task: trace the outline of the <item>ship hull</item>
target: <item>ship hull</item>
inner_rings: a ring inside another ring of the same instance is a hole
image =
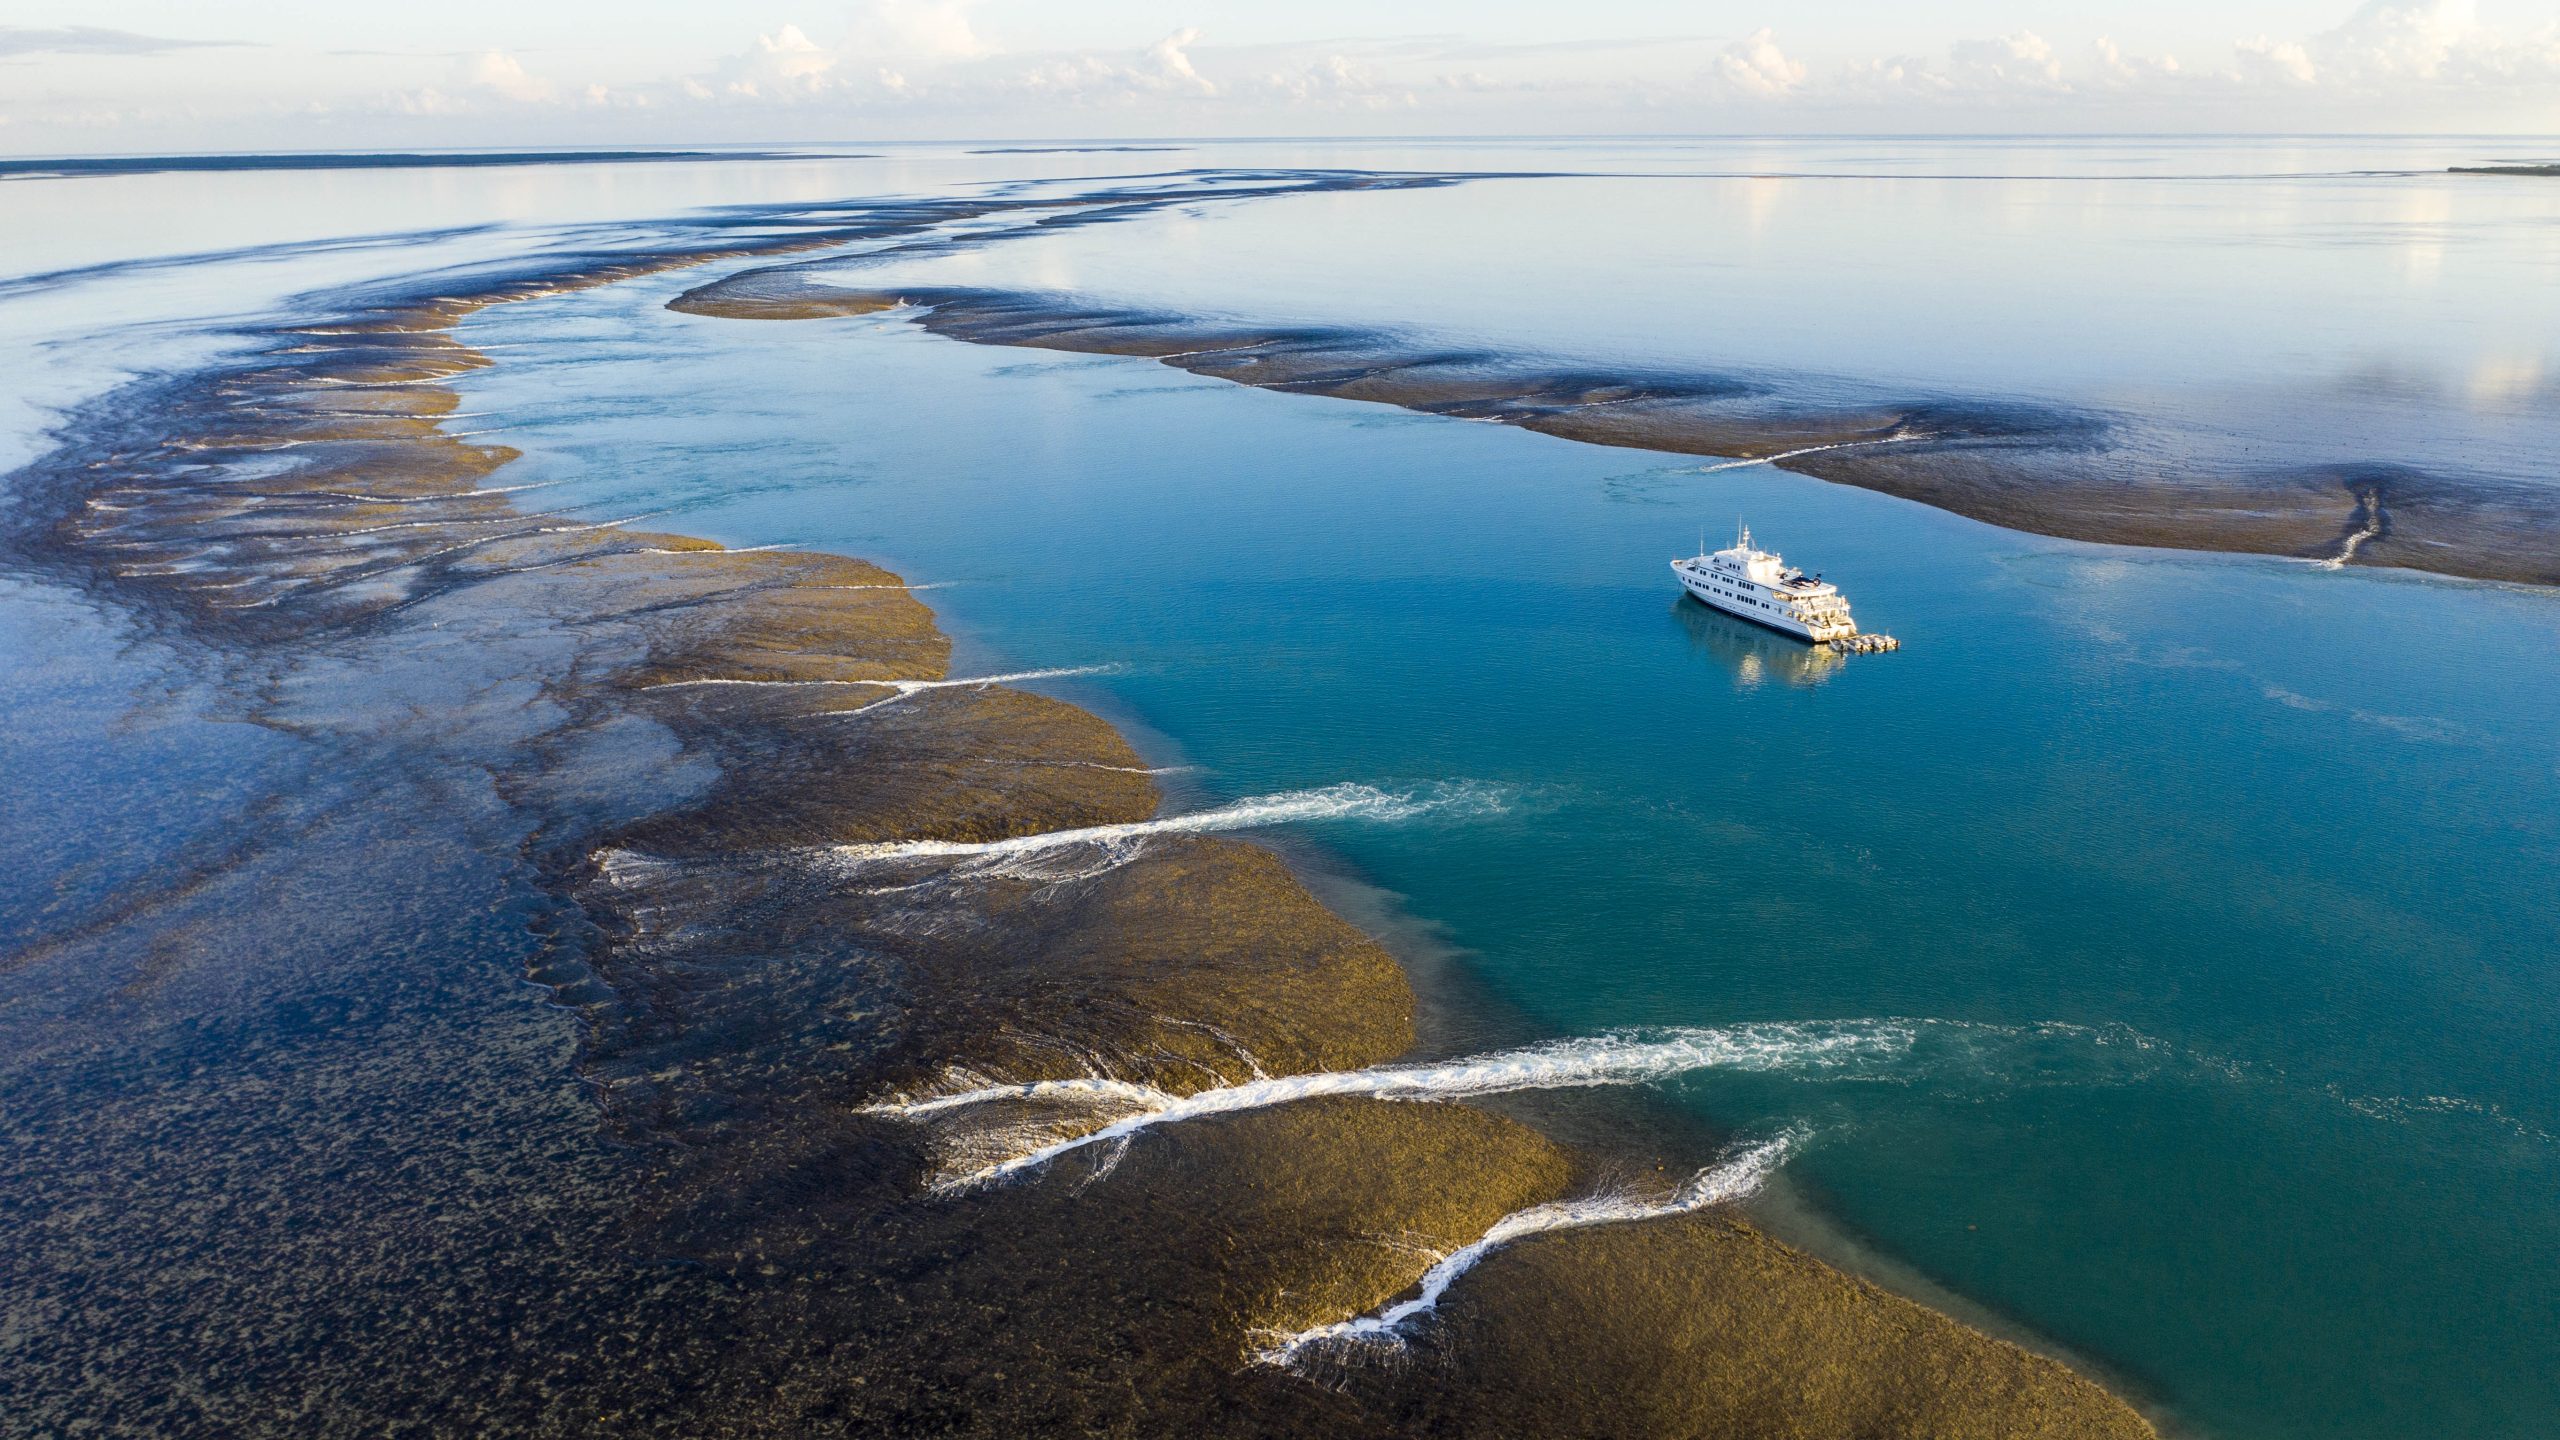
[[[1675,574],[1689,597],[1716,610],[1808,644],[1817,644],[1838,637],[1838,633],[1855,634],[1854,625],[1833,634],[1818,635],[1802,622],[1779,610],[1762,608],[1738,599],[1728,599],[1682,566],[1674,564]]]
[[[1798,623],[1741,608],[1716,596],[1703,593],[1696,587],[1684,582],[1684,590],[1691,599],[1727,615],[1752,623],[1760,627],[1808,644],[1816,643],[1810,631]]]

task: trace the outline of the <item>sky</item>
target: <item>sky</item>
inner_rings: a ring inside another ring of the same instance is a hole
[[[710,4],[697,0],[458,0],[392,5],[350,0],[0,0],[0,153],[24,155],[177,151],[1247,135],[2212,132],[2560,134],[2560,0],[2101,0],[2067,7],[2021,0],[1793,0],[1405,0],[864,0]]]

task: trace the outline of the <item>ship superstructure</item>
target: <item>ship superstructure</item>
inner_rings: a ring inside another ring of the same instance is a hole
[[[1671,566],[1686,591],[1704,604],[1813,644],[1852,640],[1859,634],[1845,599],[1834,585],[1785,565],[1781,556],[1755,548],[1748,526],[1741,526],[1733,547],[1717,551],[1671,561]]]

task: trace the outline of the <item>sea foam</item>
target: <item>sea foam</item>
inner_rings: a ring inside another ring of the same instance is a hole
[[[822,712],[817,718],[841,718],[862,713],[920,692],[939,689],[978,688],[1025,681],[1112,673],[1111,665],[1053,668],[935,680],[877,678],[849,679],[824,678],[810,679],[700,678],[661,682],[644,687],[649,690],[729,686],[742,687],[810,688],[856,686],[890,690],[890,696],[853,710]],[[839,589],[907,588],[886,586],[834,586]],[[746,553],[734,550],[721,553]]]
[[[1741,1200],[1756,1192],[1802,1140],[1793,1132],[1742,1147],[1697,1172],[1667,1197],[1651,1200],[1619,1192],[1539,1205],[1508,1213],[1474,1241],[1439,1258],[1421,1277],[1416,1294],[1363,1316],[1280,1335],[1253,1355],[1261,1363],[1290,1368],[1327,1351],[1338,1354],[1363,1347],[1402,1346],[1408,1324],[1433,1312],[1453,1283],[1487,1256],[1524,1238],[1560,1230],[1661,1218]]]
[[[1797,448],[1759,457],[1718,462],[1696,467],[1693,473],[1710,474],[1739,469],[1774,465],[1787,460],[1820,453],[1908,442],[1933,438],[1929,433],[1905,427],[1890,435],[1872,439],[1830,443]]]
[[[1763,1071],[1838,1070],[1906,1056],[1914,1040],[1913,1026],[1892,1020],[1823,1023],[1770,1023],[1638,1033],[1613,1033],[1455,1059],[1265,1078],[1178,1095],[1138,1083],[1102,1076],[1012,1084],[994,1084],[871,1105],[867,1112],[919,1121],[1001,1101],[1060,1107],[1063,1127],[1090,1126],[1061,1136],[1058,1125],[1014,1123],[951,1137],[934,1188],[956,1192],[1027,1174],[1064,1155],[1099,1144],[1117,1149],[1147,1130],[1188,1120],[1258,1109],[1324,1096],[1359,1096],[1390,1101],[1439,1102],[1535,1090],[1645,1084],[1708,1069]],[[1100,1115],[1117,1116],[1098,1126],[1089,1123]]]
[[[1463,816],[1501,813],[1511,795],[1505,787],[1469,782],[1438,783],[1399,790],[1348,782],[1318,788],[1269,794],[1191,813],[1139,821],[1064,829],[983,842],[924,840],[846,844],[824,848],[824,853],[848,867],[907,859],[990,859],[1079,846],[1114,847],[1162,834],[1222,832],[1315,821],[1395,822],[1430,814]]]

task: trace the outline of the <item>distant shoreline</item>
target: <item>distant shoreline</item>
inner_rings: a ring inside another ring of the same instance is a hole
[[[0,178],[74,178],[204,172],[475,168],[575,164],[784,160],[806,158],[874,158],[862,155],[812,156],[804,152],[770,151],[641,150],[565,151],[399,152],[305,152],[266,154],[75,157],[47,159],[0,159]]]

